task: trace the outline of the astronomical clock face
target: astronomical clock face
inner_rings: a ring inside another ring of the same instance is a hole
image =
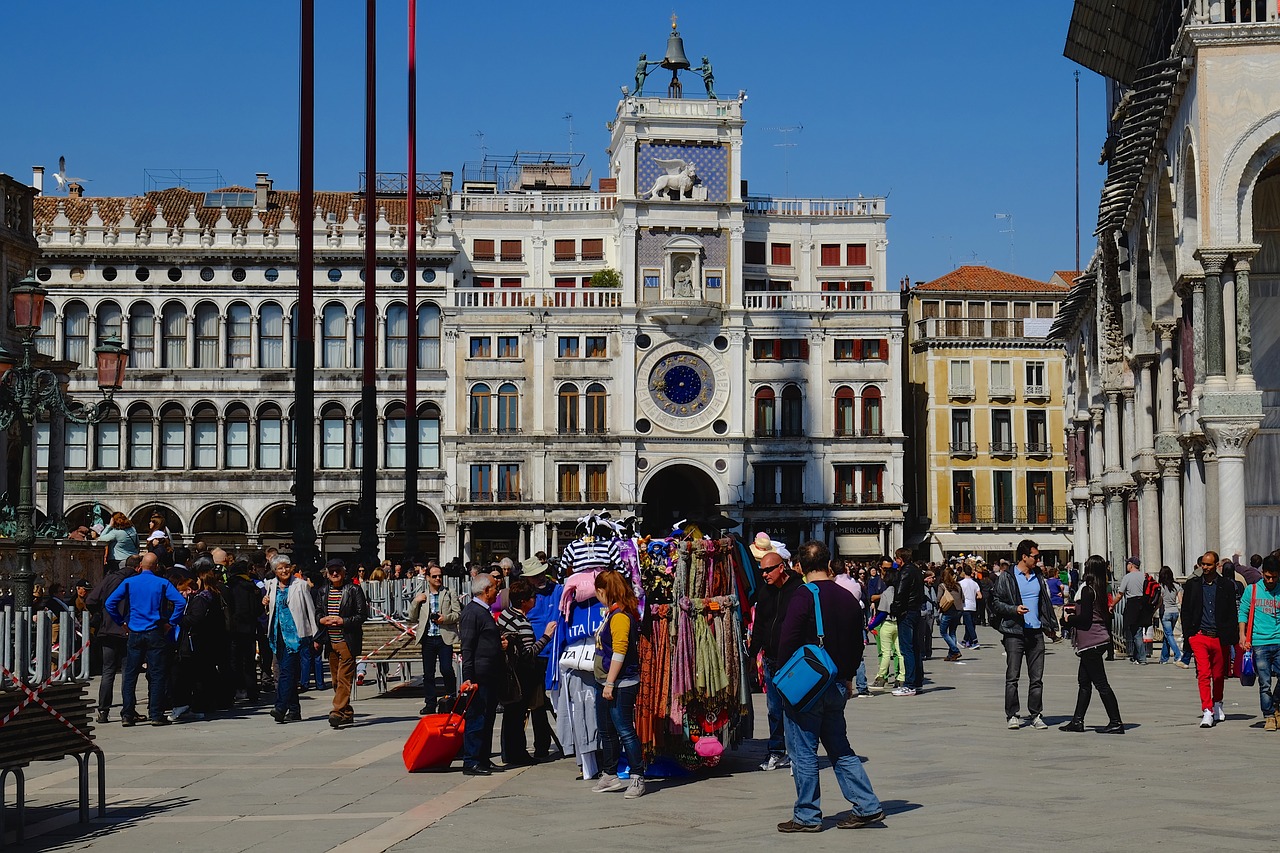
[[[729,399],[730,379],[728,371],[718,354],[710,351],[701,352],[698,344],[682,341],[670,341],[647,352],[638,365],[638,375],[647,386],[647,393],[637,388],[640,414],[668,430],[685,433],[693,432],[710,427],[717,417],[721,417]]]
[[[651,369],[649,377],[649,390],[652,401],[667,415],[679,418],[695,416],[706,410],[714,398],[716,387],[714,372],[705,360],[691,353],[683,352],[669,355],[663,358]]]

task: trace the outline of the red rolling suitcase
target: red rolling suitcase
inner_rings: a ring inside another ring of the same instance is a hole
[[[464,730],[464,716],[475,691],[467,689],[460,692],[450,712],[423,716],[404,745],[402,753],[407,772],[414,772],[430,768],[447,767],[456,757],[461,747]]]

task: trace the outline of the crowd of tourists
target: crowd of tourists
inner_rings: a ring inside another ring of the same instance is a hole
[[[838,826],[859,827],[883,821],[884,811],[847,737],[845,702],[883,692],[902,698],[924,694],[935,629],[947,648],[943,666],[980,647],[975,625],[988,624],[1000,634],[1006,670],[1002,715],[1009,729],[1045,730],[1043,669],[1047,644],[1069,640],[1078,658],[1078,689],[1072,716],[1059,730],[1081,733],[1095,691],[1108,717],[1101,734],[1123,734],[1126,726],[1105,666],[1121,644],[1133,665],[1147,665],[1156,646],[1160,663],[1195,670],[1202,728],[1225,721],[1222,700],[1226,678],[1256,676],[1266,731],[1280,731],[1280,551],[1242,563],[1207,551],[1181,585],[1167,565],[1153,577],[1131,556],[1118,584],[1103,556],[1047,571],[1034,540],[1019,542],[1012,561],[957,557],[943,563],[917,562],[908,548],[872,562],[834,559],[821,541],[805,542],[793,555],[764,536],[752,550],[759,584],[747,642],[750,656],[759,658],[768,716],[764,771],[790,768],[798,795],[791,819],[778,826],[783,833],[821,829],[817,745],[823,743],[851,812]],[[351,698],[371,606],[362,589],[367,580],[422,578],[407,615],[423,661],[423,715],[450,709],[460,695],[469,699],[461,761],[466,775],[492,774],[496,718],[502,766],[519,766],[559,757],[545,682],[563,589],[555,561],[542,552],[519,564],[507,559],[493,565],[418,563],[349,568],[337,558],[310,576],[272,548],[237,554],[199,542],[174,548],[161,521],[143,539],[119,513],[98,537],[109,546],[105,578],[37,590],[37,606],[61,613],[87,612],[101,672],[96,721],[108,722],[120,680],[121,724],[163,726],[258,703],[266,693],[270,716],[282,724],[302,720],[300,693],[325,689],[334,689],[328,721],[337,730],[354,724]],[[596,574],[593,590],[606,615],[595,637],[595,683],[600,765],[581,774],[596,793],[623,791],[629,800],[646,794],[645,761],[634,725],[642,615],[631,583],[617,571]],[[830,657],[829,682],[800,704],[779,683],[798,654],[816,644]],[[446,575],[465,575],[462,594],[445,583]],[[148,696],[139,702],[138,679],[145,670]],[[619,775],[625,757],[629,778]]]

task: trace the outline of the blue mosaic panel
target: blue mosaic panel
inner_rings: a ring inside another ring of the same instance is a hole
[[[681,160],[694,166],[698,180],[698,185],[706,188],[708,201],[722,202],[728,199],[729,159],[729,149],[723,146],[661,145],[640,143],[637,153],[637,196],[646,197],[659,177],[667,174],[666,169],[654,159]]]

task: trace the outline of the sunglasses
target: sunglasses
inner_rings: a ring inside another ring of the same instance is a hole
[[[440,574],[432,574],[428,576],[431,579],[442,579],[442,575]]]

